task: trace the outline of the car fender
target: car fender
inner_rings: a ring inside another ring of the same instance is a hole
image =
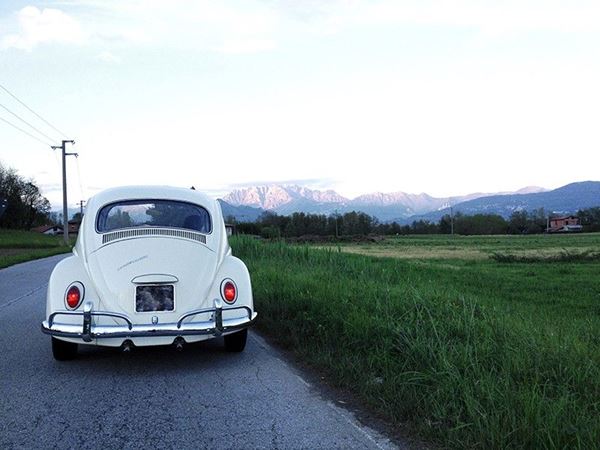
[[[68,311],[67,307],[65,303],[65,298],[68,287],[75,282],[79,282],[84,286],[83,298],[80,305],[77,310],[81,309],[84,302],[90,301],[94,304],[93,309],[98,309],[99,305],[99,301],[98,296],[91,281],[79,256],[75,254],[60,261],[55,267],[51,274],[48,285],[46,301],[46,319],[51,314],[60,311]],[[67,323],[80,323],[82,319],[79,317],[60,316],[60,321]]]
[[[230,255],[226,255],[218,271],[211,289],[211,298],[221,298],[221,283],[226,279],[230,279],[235,283],[237,290],[237,298],[234,304],[230,305],[224,302],[223,308],[241,306],[248,306],[253,312],[254,310],[251,279],[247,268],[243,261],[236,257]]]

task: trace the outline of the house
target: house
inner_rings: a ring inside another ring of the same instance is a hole
[[[63,227],[60,225],[43,225],[31,229],[31,231],[42,233],[48,235],[58,235],[63,234]],[[68,223],[68,228],[69,234],[77,234],[81,225],[81,221],[77,220],[70,220]]]
[[[53,236],[57,235],[62,234],[63,230],[63,227],[58,225],[43,225],[31,229],[31,231],[38,232],[47,235],[53,235]]]
[[[569,216],[550,218],[548,222],[548,226],[546,231],[549,233],[564,232],[578,232],[582,231],[582,226],[578,217],[571,215]]]

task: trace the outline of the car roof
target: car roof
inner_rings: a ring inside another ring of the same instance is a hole
[[[207,195],[193,189],[168,186],[160,186],[144,185],[142,186],[127,186],[115,187],[104,190],[93,196],[88,204],[91,209],[97,209],[107,204],[119,201],[143,199],[163,199],[185,201],[204,206],[211,213],[217,201]]]

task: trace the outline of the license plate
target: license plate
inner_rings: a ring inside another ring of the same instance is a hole
[[[174,285],[148,285],[146,286],[136,286],[136,312],[174,311]]]

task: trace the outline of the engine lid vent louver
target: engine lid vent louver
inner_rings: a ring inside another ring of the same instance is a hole
[[[116,240],[123,239],[146,236],[165,236],[189,239],[197,241],[206,244],[206,236],[202,234],[191,231],[163,228],[142,228],[140,229],[130,229],[106,233],[102,237],[102,243],[105,244]]]

